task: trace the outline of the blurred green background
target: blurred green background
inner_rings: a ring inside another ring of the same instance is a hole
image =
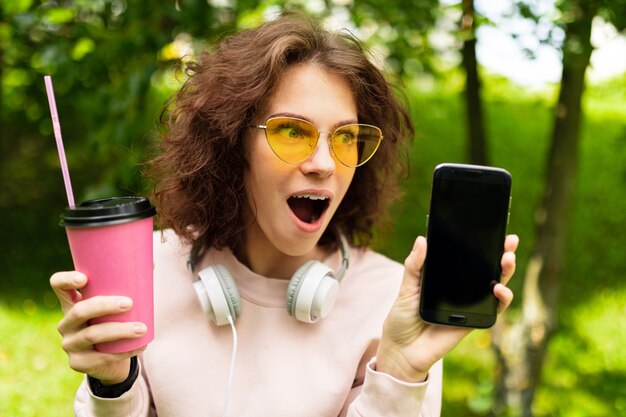
[[[55,295],[49,290],[48,279],[53,272],[73,268],[65,236],[57,221],[66,201],[42,76],[52,74],[76,200],[146,192],[140,173],[150,144],[154,141],[159,112],[165,100],[184,79],[179,63],[236,28],[253,26],[285,7],[304,7],[331,25],[346,23],[372,47],[407,97],[418,130],[411,156],[412,169],[402,202],[394,207],[392,231],[379,233],[375,245],[384,253],[402,262],[417,234],[424,234],[432,169],[440,162],[467,162],[463,72],[456,57],[462,38],[454,23],[460,12],[460,2],[400,1],[393,5],[380,1],[223,1],[185,0],[154,3],[118,0],[38,2],[33,0],[0,0],[0,182],[0,228],[5,236],[0,242],[0,262],[4,270],[0,283],[0,416],[71,416],[74,393],[82,377],[69,369],[56,327],[61,315]],[[626,222],[626,74],[588,84],[584,97],[579,168],[576,180],[574,206],[569,227],[557,329],[550,342],[532,412],[538,416],[626,416],[626,329],[621,320],[626,313],[626,243],[623,238]],[[517,297],[505,320],[514,320],[519,313],[522,285],[534,238],[534,213],[543,189],[545,164],[559,86],[545,83],[541,88],[522,87],[481,67],[484,120],[492,164],[507,168],[513,175],[513,203],[509,231],[521,237],[516,278],[511,284]],[[475,331],[446,358],[443,416],[487,416],[493,411],[495,361],[489,331]],[[451,39],[445,48],[433,42],[433,35],[444,33]],[[484,16],[481,25],[493,24]]]

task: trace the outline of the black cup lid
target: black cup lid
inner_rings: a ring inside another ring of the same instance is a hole
[[[73,208],[66,208],[64,212],[61,216],[61,226],[80,227],[87,227],[100,226],[121,223],[147,218],[155,215],[156,211],[154,207],[146,197],[134,196],[126,196],[124,197],[118,197],[104,198],[86,201]]]

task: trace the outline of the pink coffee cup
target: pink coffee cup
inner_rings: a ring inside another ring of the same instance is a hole
[[[87,201],[73,208],[67,208],[62,216],[61,224],[65,227],[75,268],[87,276],[88,282],[81,292],[86,299],[97,295],[130,297],[133,301],[133,306],[128,312],[100,317],[90,321],[90,325],[109,321],[126,322],[143,322],[147,327],[147,332],[140,338],[119,340],[95,345],[96,351],[112,353],[125,352],[145,347],[154,337],[153,278],[153,218],[155,210],[148,200],[142,197],[114,197]]]

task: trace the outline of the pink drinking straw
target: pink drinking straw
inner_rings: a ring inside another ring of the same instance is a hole
[[[72,188],[62,138],[60,125],[51,78],[50,76],[44,76],[44,78],[51,115],[54,134],[56,140],[57,148],[61,166],[69,207],[74,208],[75,206]]]

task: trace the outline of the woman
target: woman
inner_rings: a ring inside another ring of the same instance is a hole
[[[426,251],[426,239],[418,237],[403,266],[366,248],[388,202],[393,199],[407,141],[414,133],[406,110],[398,103],[380,71],[368,61],[359,42],[345,34],[325,32],[307,17],[285,16],[229,38],[191,67],[191,76],[165,113],[167,124],[160,155],[152,162],[150,173],[156,184],[154,199],[163,226],[169,229],[155,235],[155,340],[144,350],[108,355],[94,351],[94,343],[141,336],[146,330],[139,322],[86,326],[88,319],[129,309],[133,301],[119,297],[96,297],[83,301],[75,294],[89,279],[79,272],[55,273],[50,282],[60,299],[65,316],[58,326],[73,369],[88,375],[78,392],[75,407],[77,415],[198,416],[219,415],[225,409],[232,416],[371,416],[440,415],[442,359],[469,331],[428,325],[417,316],[420,274]],[[506,283],[514,273],[517,238],[510,235],[505,242],[502,283]],[[218,277],[224,287],[220,307],[209,295],[208,280]],[[493,288],[502,310],[510,304],[513,294],[501,283]],[[233,322],[240,340],[233,372],[229,368],[233,347],[228,322]]]

